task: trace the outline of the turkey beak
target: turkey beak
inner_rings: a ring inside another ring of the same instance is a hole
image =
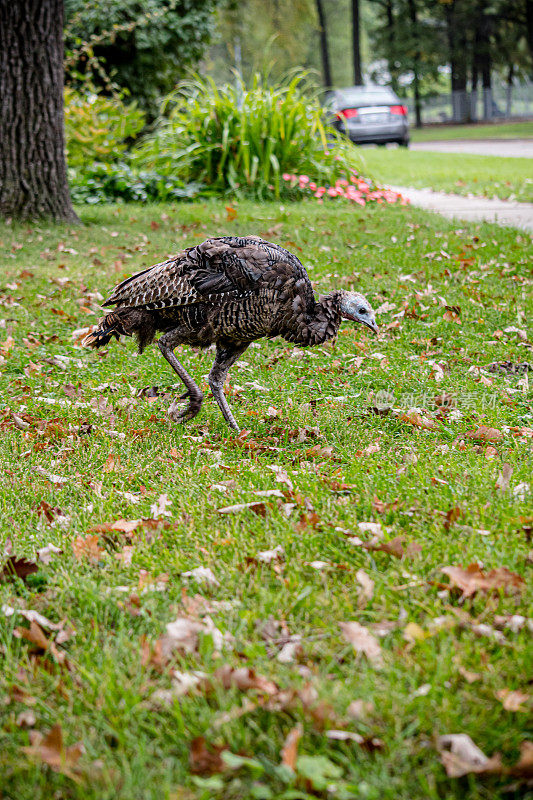
[[[376,323],[375,320],[368,320],[370,321],[365,321],[364,324],[372,330],[376,335],[379,334],[379,328]]]

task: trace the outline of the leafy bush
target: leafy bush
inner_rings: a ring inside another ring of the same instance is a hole
[[[67,87],[65,91],[65,128],[67,147],[67,157],[69,166],[78,167],[98,162],[110,163],[117,160],[127,147],[127,140],[135,137],[145,125],[145,115],[134,102],[127,104],[119,97],[107,97],[94,91],[79,92]]]
[[[132,170],[129,165],[120,162],[115,164],[95,163],[88,167],[77,169],[69,169],[70,188],[73,201],[79,203],[96,204],[114,202],[144,202],[171,201],[194,198],[202,188],[200,184],[190,183],[186,185],[179,179],[171,176],[164,176],[154,172]]]
[[[161,174],[178,177],[186,182],[199,181],[219,192],[231,191],[261,198],[286,193],[286,186],[282,179],[283,173],[309,173],[321,182],[334,180],[341,152],[349,152],[335,131],[324,124],[323,111],[307,74],[301,71],[277,85],[266,86],[257,74],[249,90],[238,77],[234,84],[217,87],[211,79],[198,76],[183,83],[166,98],[164,109],[169,115],[161,119],[155,132],[132,153],[132,163],[145,169],[153,169]]]

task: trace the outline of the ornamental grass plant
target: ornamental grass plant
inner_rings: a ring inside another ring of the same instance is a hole
[[[318,184],[334,183],[339,171],[339,162],[356,166],[355,152],[325,120],[323,110],[309,72],[298,70],[277,84],[268,84],[261,75],[255,74],[249,87],[236,75],[234,83],[218,87],[211,78],[195,75],[182,83],[165,100],[160,121],[155,131],[138,146],[132,155],[132,161],[137,167],[180,178],[185,182],[203,183],[213,194],[228,193],[262,198],[287,196],[292,188],[282,178],[284,173],[306,174]]]

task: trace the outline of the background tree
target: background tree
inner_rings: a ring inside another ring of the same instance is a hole
[[[66,27],[65,40],[67,51],[67,80],[75,83],[80,76],[90,74],[93,82],[107,90],[110,79],[123,90],[127,91],[152,118],[156,115],[161,97],[170,91],[184,75],[188,66],[196,65],[204,54],[214,28],[214,11],[217,0],[65,0]]]
[[[363,81],[362,77],[361,56],[361,46],[360,41],[361,37],[360,28],[360,15],[359,0],[352,0],[351,4],[352,10],[352,45],[353,59],[354,81],[354,85],[362,85]]]
[[[58,220],[77,221],[71,202],[67,181],[64,150],[63,103],[63,0],[0,0],[0,116],[2,128],[0,138],[0,214],[5,217],[27,219],[44,216]]]
[[[333,85],[329,54],[327,28],[326,17],[322,0],[315,0],[318,20],[320,39],[320,47],[324,84],[327,89]]]

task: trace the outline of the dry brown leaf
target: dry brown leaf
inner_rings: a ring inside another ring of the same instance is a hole
[[[480,426],[474,431],[466,432],[466,437],[476,441],[487,442],[499,442],[503,440],[504,436],[502,432],[495,428],[484,426]]]
[[[281,751],[281,764],[288,767],[294,771],[296,766],[296,762],[298,753],[298,744],[303,732],[302,724],[298,724],[288,733]]]
[[[501,757],[497,754],[489,759],[467,734],[449,734],[438,737],[437,746],[441,754],[441,760],[449,777],[457,778],[472,773],[500,773],[502,770]]]
[[[228,750],[228,746],[218,746],[208,749],[204,737],[196,737],[191,743],[189,757],[189,763],[191,774],[206,776],[220,773],[226,770],[227,766],[220,756],[223,751]]]
[[[399,500],[397,499],[388,503],[380,500],[375,493],[372,502],[372,507],[378,514],[383,514],[390,510],[396,510],[399,505]]]
[[[98,546],[98,534],[90,534],[85,537],[78,535],[72,543],[72,546],[75,558],[79,561],[86,559],[92,562],[97,562],[101,560],[104,550]]]
[[[356,579],[362,588],[359,594],[359,603],[360,607],[364,607],[373,596],[375,583],[367,574],[363,569],[359,569],[356,573]]]
[[[222,514],[227,514],[238,513],[246,510],[250,510],[260,516],[265,517],[267,512],[267,507],[265,503],[261,501],[252,501],[254,502],[244,503],[217,509],[217,513]]]
[[[511,712],[526,711],[529,710],[523,706],[530,701],[530,695],[519,690],[502,689],[496,693],[496,697],[501,701],[504,709]]]
[[[51,643],[50,642],[38,624],[32,620],[29,629],[19,627],[15,629],[16,637],[24,638],[44,651],[48,649]]]
[[[370,631],[356,621],[340,622],[340,627],[347,642],[350,643],[356,652],[364,654],[374,666],[379,667],[383,666],[383,658],[380,646],[378,641]]]
[[[435,428],[435,422],[431,419],[415,411],[411,410],[406,413],[399,414],[398,418],[403,421],[409,423],[415,427],[430,430]]]
[[[482,678],[482,675],[480,673],[476,673],[465,668],[459,665],[458,671],[465,679],[468,683],[472,683]]]
[[[525,585],[524,578],[504,567],[497,568],[485,573],[480,568],[478,564],[474,563],[465,568],[453,566],[441,568],[443,572],[450,578],[450,586],[460,588],[463,598],[471,597],[476,591],[491,592],[497,591],[500,589],[521,591]]]
[[[530,780],[533,778],[533,742],[526,740],[522,742],[520,749],[520,759],[515,765],[508,770],[508,774]]]
[[[362,699],[356,699],[350,703],[346,711],[347,714],[353,718],[359,720],[364,719],[374,711],[374,703],[371,701],[366,701]]]
[[[9,556],[4,565],[0,573],[0,579],[14,577],[18,577],[24,580],[30,575],[36,573],[39,568],[37,564],[27,559],[14,556]]]
[[[509,486],[510,480],[512,476],[513,472],[513,467],[508,463],[502,464],[502,469],[498,476],[495,484],[495,488],[501,491],[505,491]]]
[[[453,322],[460,325],[461,324],[460,313],[460,307],[456,306],[445,306],[446,309],[443,315],[443,319],[446,321]]]
[[[246,667],[233,668],[226,664],[215,671],[214,677],[220,681],[225,689],[236,688],[242,691],[255,690],[265,695],[273,696],[279,694],[279,688],[277,684],[261,675],[258,675],[253,669]]]
[[[45,763],[53,770],[64,774],[76,780],[78,779],[76,772],[76,766],[85,749],[81,741],[68,747],[64,746],[61,726],[56,723],[45,737],[38,731],[30,731],[30,738],[31,746],[22,748],[23,752],[36,759]]]

